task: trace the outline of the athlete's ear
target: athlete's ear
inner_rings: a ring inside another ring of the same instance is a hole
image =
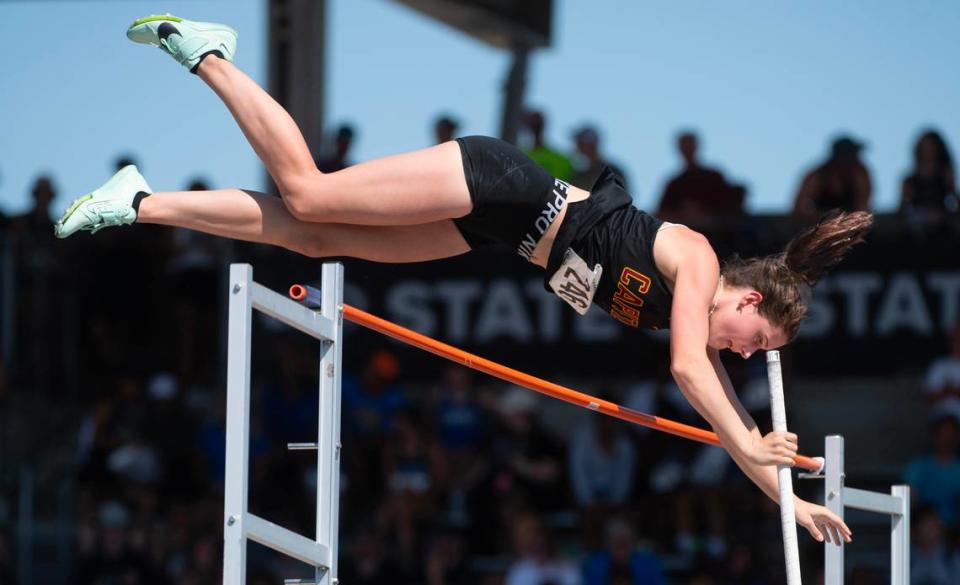
[[[745,307],[750,305],[757,306],[763,299],[763,295],[758,291],[750,289],[745,291],[742,295],[737,307],[740,310]]]

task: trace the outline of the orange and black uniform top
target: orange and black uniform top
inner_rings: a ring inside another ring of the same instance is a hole
[[[578,253],[590,267],[600,264],[603,271],[593,301],[621,323],[632,328],[658,329],[669,328],[672,295],[656,266],[653,255],[653,245],[662,221],[634,207],[630,196],[624,189],[620,180],[609,168],[605,168],[593,186],[590,197],[582,201],[569,204],[565,217],[556,235],[547,265],[547,282],[561,265],[564,253],[568,247]]]

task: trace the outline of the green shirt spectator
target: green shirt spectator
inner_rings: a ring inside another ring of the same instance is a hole
[[[569,182],[573,177],[574,168],[570,158],[545,144],[543,137],[545,124],[544,114],[538,111],[530,111],[525,114],[523,121],[523,126],[531,135],[532,148],[526,150],[527,155],[554,177]]]

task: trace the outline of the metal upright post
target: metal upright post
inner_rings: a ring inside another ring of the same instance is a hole
[[[252,266],[244,264],[232,264],[230,268],[229,288],[230,292],[228,328],[226,461],[224,503],[224,585],[246,585],[246,537],[242,521],[247,512],[249,468],[249,441],[250,357],[252,333],[252,304],[251,297],[253,285]]]
[[[255,282],[251,266],[243,264],[231,265],[229,286],[230,294],[228,348],[226,457],[224,513],[224,585],[245,585],[247,540],[253,540],[315,568],[315,585],[337,585],[336,571],[339,494],[339,453],[343,265],[331,263],[323,266],[322,312],[309,309]],[[310,539],[248,512],[250,413],[250,358],[252,334],[252,317],[254,309],[321,341],[319,420],[317,443],[290,445],[294,449],[318,449],[316,537]]]
[[[316,531],[318,543],[327,547],[329,554],[326,564],[329,570],[316,569],[316,581],[317,585],[334,585],[338,582],[337,573],[339,490],[341,376],[343,304],[343,266],[338,263],[325,263],[322,268],[322,315],[335,322],[334,338],[321,342],[321,357],[319,383],[319,418],[317,462],[318,466]]]
[[[900,509],[899,514],[891,515],[891,585],[909,585],[910,577],[910,487],[906,485],[893,485],[891,489],[891,495],[899,500]]]
[[[830,435],[825,440],[825,506],[844,520],[844,498],[843,494],[845,478],[844,465],[844,438],[839,435]],[[841,541],[839,546],[825,542],[825,552],[824,585],[843,585],[844,579],[844,545]]]

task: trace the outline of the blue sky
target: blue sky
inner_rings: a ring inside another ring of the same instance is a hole
[[[875,177],[874,208],[887,211],[897,205],[899,180],[908,167],[911,145],[919,129],[932,124],[944,133],[956,156],[960,138],[960,42],[960,3],[949,0],[760,3],[744,0],[651,2],[631,0],[555,0],[555,46],[532,56],[527,102],[548,112],[548,139],[559,148],[570,148],[569,132],[584,121],[597,124],[603,132],[605,151],[627,170],[638,206],[654,208],[664,182],[678,167],[672,139],[682,127],[701,131],[704,159],[750,187],[748,204],[753,211],[786,211],[802,172],[824,155],[830,136],[845,130],[867,141],[866,159]],[[154,189],[179,189],[193,176],[205,176],[216,186],[261,187],[264,171],[216,96],[157,49],[131,44],[123,34],[135,17],[168,11],[187,18],[228,22],[242,34],[236,62],[259,82],[265,79],[265,0],[121,1],[0,1],[0,121],[0,211],[19,214],[29,205],[29,187],[38,173],[51,173],[59,190],[56,209],[106,180],[118,154],[133,152]],[[440,112],[451,112],[464,122],[464,133],[496,134],[503,81],[509,57],[388,0],[330,0],[328,120],[354,122],[359,132],[354,158],[361,160],[429,145],[431,120]]]

